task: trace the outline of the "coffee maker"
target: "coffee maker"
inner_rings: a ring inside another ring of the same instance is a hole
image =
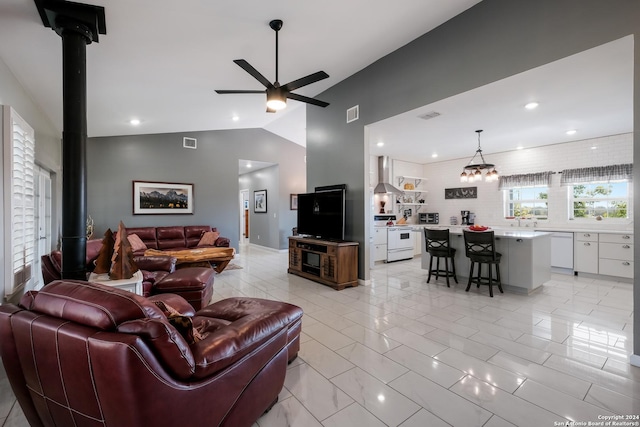
[[[461,213],[461,224],[464,225],[470,225],[469,223],[469,219],[470,211],[466,210],[462,210]]]

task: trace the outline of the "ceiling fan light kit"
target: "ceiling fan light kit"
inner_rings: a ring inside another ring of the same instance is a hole
[[[296,89],[330,77],[326,72],[322,71],[317,72],[293,81],[281,86],[278,81],[278,33],[283,25],[283,21],[278,19],[270,21],[269,26],[274,30],[276,38],[275,49],[275,81],[273,84],[245,60],[241,58],[233,61],[265,86],[266,90],[215,90],[219,94],[247,94],[266,93],[267,97],[267,112],[272,113],[285,108],[287,98],[322,107],[327,107],[329,103],[291,92]]]
[[[463,171],[460,176],[461,182],[473,182],[482,180],[482,171],[486,170],[485,181],[490,182],[497,181],[499,176],[494,164],[487,163],[483,157],[480,142],[480,135],[483,130],[476,130],[478,137],[478,147],[474,155],[463,169]],[[476,158],[479,154],[481,163],[476,163]]]
[[[279,87],[275,87],[271,88],[267,88],[266,93],[267,91],[267,108],[273,110],[277,111],[286,108],[286,93]]]

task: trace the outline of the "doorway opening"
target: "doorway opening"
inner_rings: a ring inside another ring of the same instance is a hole
[[[240,214],[240,244],[248,244],[250,235],[249,232],[250,221],[249,208],[249,189],[242,189],[239,194],[240,210],[239,208]]]

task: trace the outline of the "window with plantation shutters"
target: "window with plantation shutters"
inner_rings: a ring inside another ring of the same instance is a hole
[[[5,295],[10,295],[29,284],[32,279],[36,251],[35,202],[35,145],[34,130],[11,108],[5,106],[3,118],[4,126],[4,134],[5,204],[5,252],[6,256],[5,281]]]

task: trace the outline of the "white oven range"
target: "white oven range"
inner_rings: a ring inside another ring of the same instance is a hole
[[[413,258],[414,248],[414,234],[410,226],[391,226],[387,228],[387,262],[409,259]]]

